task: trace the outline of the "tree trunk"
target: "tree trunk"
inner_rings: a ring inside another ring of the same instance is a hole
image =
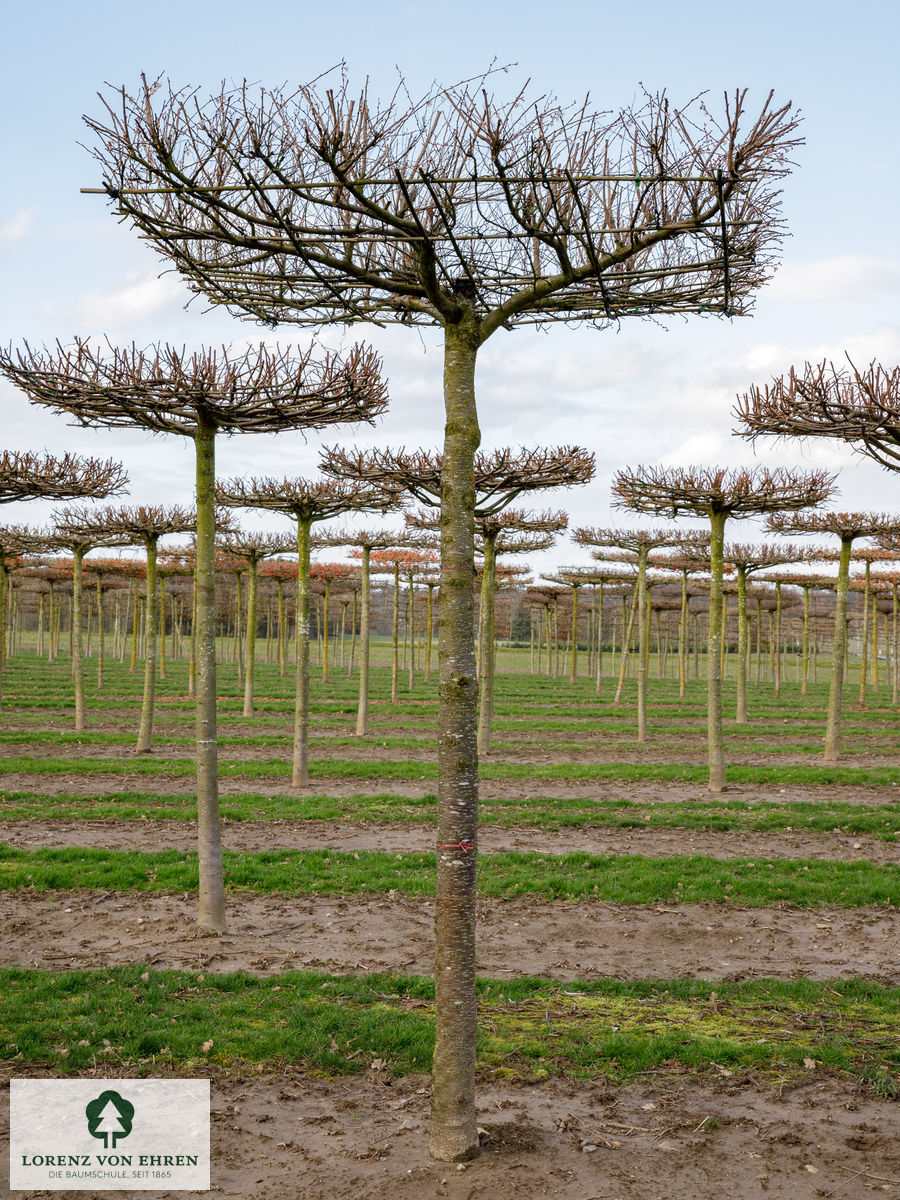
[[[479,710],[477,748],[479,757],[490,752],[492,713],[493,709],[494,659],[492,652],[494,640],[494,594],[496,575],[496,536],[483,536],[483,567],[480,610],[480,646],[481,668],[478,682],[479,690]]]
[[[601,694],[603,675],[603,605],[604,601],[603,592],[603,580],[598,583],[597,602],[597,612],[595,624],[596,644],[596,653],[595,694]]]
[[[355,732],[357,736],[367,735],[370,652],[370,561],[371,547],[364,545],[362,549],[361,572],[361,612],[360,635],[360,674],[357,719]]]
[[[103,593],[101,578],[98,574],[97,585],[98,642],[97,685],[97,690],[102,692],[104,685],[104,677],[105,639]]]
[[[747,607],[747,572],[746,567],[738,565],[737,570],[738,628],[736,696],[736,722],[742,724],[747,722],[747,653],[749,645],[749,625]]]
[[[394,564],[394,577],[392,615],[392,646],[391,669],[391,703],[396,705],[398,701],[399,646],[399,563]]]
[[[578,619],[578,586],[572,586],[571,641],[570,678],[570,683],[574,686],[577,676],[577,661],[578,643],[577,639]]]
[[[852,538],[842,538],[835,598],[835,623],[833,657],[823,760],[830,765],[838,762],[845,652],[847,643],[847,622],[846,617],[850,562],[852,551]]]
[[[247,608],[247,621],[245,643],[244,693],[243,706],[243,717],[250,717],[254,715],[254,697],[258,582],[258,557],[251,553],[248,560],[248,570],[249,574]]]
[[[860,708],[866,708],[867,676],[867,668],[869,648],[869,610],[870,588],[870,570],[871,564],[868,559],[865,564],[865,576],[864,593],[862,609],[862,630],[860,643],[861,653],[859,696],[858,702]]]
[[[433,626],[433,597],[434,585],[428,583],[427,601],[425,651],[424,678],[426,682],[430,682],[431,678],[432,660]]]
[[[721,644],[723,635],[722,602],[725,513],[711,511],[710,574],[707,662],[708,688],[708,738],[709,774],[708,791],[716,793],[722,792],[727,784],[724,760],[721,661]]]
[[[642,743],[647,742],[647,724],[646,701],[648,666],[648,593],[646,578],[648,548],[642,546],[638,552],[638,572],[636,585],[638,593],[637,711],[637,740]]]
[[[196,742],[199,884],[198,928],[204,932],[222,934],[227,929],[218,796],[215,613],[215,426],[199,415],[195,439],[196,457],[196,511],[197,521],[195,578],[196,600]]]
[[[158,592],[157,561],[157,536],[147,534],[144,539],[147,559],[145,621],[145,654],[143,695],[139,730],[136,748],[136,753],[147,753],[151,751],[155,699],[157,640],[157,596]]]
[[[81,731],[86,728],[85,705],[85,696],[83,670],[82,607],[83,591],[82,587],[84,547],[75,547],[73,554],[72,642],[72,669],[74,684],[75,710],[75,731]],[[5,648],[6,638],[6,596],[3,600],[4,625],[2,640]]]
[[[297,542],[298,564],[296,615],[296,685],[292,777],[292,786],[298,788],[308,786],[309,683],[310,675],[309,636],[310,632],[310,534],[312,522],[311,517],[297,515]]]
[[[476,1044],[475,910],[476,888],[478,777],[477,738],[477,696],[473,616],[475,456],[480,441],[474,387],[477,340],[468,318],[462,327],[447,326],[444,369],[445,431],[441,485],[441,572],[439,606],[439,705],[437,869],[435,915],[436,1036],[432,1074],[430,1153],[438,1161],[462,1161],[476,1156],[479,1149],[474,1096]]]

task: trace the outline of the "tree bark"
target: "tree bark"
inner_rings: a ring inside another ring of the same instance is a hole
[[[435,948],[436,1036],[432,1075],[430,1153],[438,1161],[462,1161],[476,1156],[479,1148],[474,1099],[476,1042],[475,915],[477,849],[478,766],[477,749],[477,697],[473,616],[475,456],[480,440],[474,386],[477,340],[473,321],[466,317],[461,326],[446,327],[444,372],[445,428],[441,485],[441,575],[439,605],[439,760]]]
[[[636,585],[638,594],[637,712],[637,740],[642,743],[647,742],[647,721],[646,702],[649,646],[647,613],[648,607],[648,590],[646,584],[648,549],[642,546],[638,552],[638,572]]]
[[[144,538],[147,559],[146,570],[146,599],[144,619],[145,629],[145,655],[143,695],[139,730],[136,748],[136,753],[149,753],[152,747],[152,739],[155,698],[158,614],[157,609],[158,580],[157,571],[157,536],[148,533]]]
[[[198,927],[203,932],[222,934],[227,929],[218,796],[215,616],[215,426],[199,414],[195,438],[196,460],[196,501],[197,523],[195,577],[196,603],[196,748],[199,886]]]
[[[842,538],[835,598],[835,624],[832,669],[823,760],[830,765],[838,762],[845,652],[847,643],[847,622],[846,618],[850,563],[852,551],[852,538]]]
[[[243,717],[254,716],[254,698],[256,638],[258,584],[258,558],[252,553],[248,560],[248,569],[249,575],[247,609],[247,623],[245,643],[245,657]]]
[[[483,568],[480,611],[480,652],[481,668],[479,680],[478,756],[487,755],[490,749],[492,714],[493,710],[494,660],[492,651],[494,642],[494,594],[496,575],[496,536],[484,536],[483,541]]]
[[[356,728],[356,736],[366,736],[368,726],[368,703],[370,652],[370,560],[371,548],[365,544],[362,548],[361,573],[361,611],[360,634],[360,668],[359,695]]]
[[[726,776],[724,760],[721,664],[723,572],[725,513],[711,511],[710,574],[707,663],[708,685],[708,719],[709,791],[715,793],[723,792],[726,782]]]
[[[747,675],[748,671],[747,654],[749,643],[749,625],[747,607],[747,568],[738,564],[737,571],[738,628],[736,699],[736,722],[742,724],[747,722]]]
[[[298,564],[296,617],[296,688],[293,745],[292,786],[298,788],[308,786],[309,685],[310,675],[309,635],[310,629],[310,534],[312,521],[310,517],[297,515],[297,542]]]

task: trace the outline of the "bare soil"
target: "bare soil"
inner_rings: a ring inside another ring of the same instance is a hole
[[[388,971],[430,975],[432,970],[433,900],[392,895],[282,897],[242,894],[230,902],[229,933],[216,938],[195,937],[196,898],[190,894],[143,893],[137,903],[133,895],[84,891],[24,892],[1,891],[0,896],[0,941],[3,965],[66,969],[138,963],[156,968],[273,973],[286,969],[319,969],[338,973]],[[521,899],[478,901],[478,971],[503,979],[526,975],[562,979],[691,977],[734,980],[756,977],[812,978],[872,977],[890,985],[900,985],[900,911],[766,908],[705,904],[655,906]]]
[[[478,1091],[478,1118],[482,1148],[479,1159],[460,1165],[435,1163],[427,1156],[428,1078],[420,1075],[394,1080],[380,1070],[337,1080],[312,1079],[293,1069],[243,1076],[212,1076],[212,1181],[214,1194],[246,1200],[494,1200],[539,1200],[745,1200],[811,1200],[834,1195],[846,1200],[900,1195],[900,1141],[897,1137],[897,1105],[867,1096],[854,1087],[815,1077],[790,1087],[752,1077],[711,1073],[703,1078],[666,1074],[626,1087],[552,1080],[536,1086],[511,1087],[484,1080]],[[86,1192],[16,1192],[33,1200],[81,1200]],[[8,1105],[1,1106],[0,1161],[7,1164]],[[185,1193],[146,1191],[147,1200],[167,1200]],[[102,1196],[115,1200],[135,1192],[105,1191]]]
[[[568,827],[555,831],[531,827],[503,828],[483,823],[478,834],[481,852],[518,851],[559,855],[574,852],[597,854],[633,854],[654,857],[694,854],[718,858],[804,858],[885,864],[900,862],[900,846],[867,836],[842,834],[746,832],[640,828],[612,830],[594,827]],[[277,819],[223,822],[224,849],[243,852],[273,849],[334,849],[344,851],[433,851],[435,832],[433,824],[369,823],[347,824],[316,820]],[[0,842],[24,848],[47,846],[79,846],[141,851],[193,848],[197,836],[195,823],[175,820],[59,820],[0,821]]]

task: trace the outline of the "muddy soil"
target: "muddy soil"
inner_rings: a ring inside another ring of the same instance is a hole
[[[625,799],[637,803],[701,802],[737,800],[748,803],[829,803],[838,802],[863,805],[896,804],[900,799],[900,786],[878,787],[809,785],[729,784],[721,796],[711,796],[703,784],[662,781],[481,780],[478,793],[482,799],[538,799],[579,797],[598,800]],[[174,779],[137,774],[129,775],[63,773],[0,772],[0,794],[14,791],[78,796],[137,791],[176,795],[192,795],[196,789],[195,779],[190,775]],[[250,794],[301,797],[305,794],[326,794],[334,798],[384,794],[418,797],[436,794],[437,780],[363,779],[316,778],[313,766],[311,783],[307,790],[293,788],[288,780],[223,777],[219,781],[220,796]]]
[[[338,973],[388,971],[430,975],[433,968],[433,901],[394,895],[280,897],[243,894],[229,901],[229,933],[217,938],[195,938],[196,897],[188,894],[61,891],[42,893],[1,891],[0,900],[0,963],[49,969],[135,964],[174,969],[273,973],[286,969],[319,969]],[[900,985],[900,911],[756,908],[717,904],[633,905],[524,899],[478,901],[478,972],[503,979],[529,975],[561,979],[696,977],[733,980],[760,977],[827,979],[864,976]]]
[[[212,1075],[212,1187],[216,1196],[249,1200],[490,1200],[553,1198],[557,1200],[811,1200],[832,1195],[847,1200],[900,1195],[900,1140],[897,1136],[898,1105],[862,1094],[857,1088],[814,1076],[792,1087],[712,1072],[704,1079],[663,1075],[629,1086],[551,1080],[536,1086],[511,1087],[486,1081],[479,1087],[477,1116],[483,1150],[476,1161],[459,1165],[434,1163],[427,1152],[428,1078],[420,1075],[393,1080],[381,1070],[335,1081],[312,1079],[291,1068],[249,1076]],[[4,1102],[0,1122],[0,1170],[6,1175],[9,1106]],[[30,1200],[81,1200],[86,1192],[16,1192]],[[146,1191],[147,1200],[168,1200],[185,1193]],[[115,1200],[135,1192],[103,1191],[102,1196]]]
[[[719,858],[805,858],[890,864],[900,862],[900,846],[863,835],[675,830],[641,828],[616,830],[571,826],[554,832],[538,828],[502,828],[482,823],[479,838],[481,852],[518,851],[556,855],[578,852],[597,854],[634,854],[652,857],[693,854]],[[393,852],[401,845],[405,851],[433,851],[436,832],[432,824],[371,823],[345,824],[329,821],[279,819],[262,821],[223,821],[223,845],[228,850],[245,852],[279,848]],[[173,820],[60,820],[0,821],[0,843],[31,849],[44,846],[79,846],[141,851],[195,848],[196,824]]]

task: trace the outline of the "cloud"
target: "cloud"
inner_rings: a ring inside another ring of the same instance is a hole
[[[817,304],[866,300],[879,296],[900,293],[900,260],[858,255],[845,255],[801,263],[788,263],[779,270],[770,286],[769,293],[771,298],[790,303],[800,302]]]
[[[34,224],[34,217],[38,209],[31,207],[18,209],[11,217],[0,225],[0,254],[7,253],[27,236]]]
[[[166,310],[182,306],[188,298],[184,285],[175,275],[128,275],[125,283],[112,291],[86,293],[76,304],[75,315],[78,323],[104,329],[134,324],[159,315]]]

